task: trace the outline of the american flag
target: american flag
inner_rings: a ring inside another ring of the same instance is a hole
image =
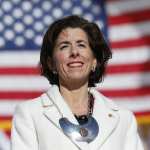
[[[149,0],[111,0],[107,1],[97,0],[50,0],[52,1],[44,0],[30,0],[32,1],[24,0],[0,0],[0,78],[0,150],[9,150],[9,140],[12,116],[14,112],[15,107],[19,102],[36,97],[48,89],[49,85],[47,80],[44,77],[40,76],[40,72],[38,68],[40,49],[43,35],[50,24],[55,20],[64,16],[75,14],[82,16],[91,21],[95,21],[99,25],[111,47],[113,52],[113,57],[109,62],[106,76],[104,82],[97,85],[99,90],[105,95],[112,98],[114,100],[120,105],[134,111],[140,122],[148,122],[148,117],[150,121],[150,41],[150,4]]]

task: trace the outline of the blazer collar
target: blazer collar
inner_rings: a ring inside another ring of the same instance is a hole
[[[99,125],[99,133],[95,140],[88,144],[83,142],[79,142],[73,141],[72,143],[79,149],[83,149],[87,150],[89,146],[91,148],[89,149],[94,149],[96,150],[102,146],[108,138],[113,132],[117,126],[117,125],[119,121],[119,116],[117,112],[118,112],[119,108],[111,101],[106,99],[106,98],[93,88],[91,88],[90,91],[93,95],[95,99],[95,102],[93,112],[93,116],[97,121]],[[55,85],[53,85],[48,92],[40,97],[42,98],[43,112],[46,117],[62,132],[59,123],[59,119],[62,117],[66,117],[72,122],[76,124],[78,124],[78,123],[70,109],[65,101],[61,95],[57,86]],[[71,140],[67,136],[68,140]]]

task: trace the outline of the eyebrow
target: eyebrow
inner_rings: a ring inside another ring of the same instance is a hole
[[[78,40],[77,43],[83,43],[88,44],[88,42],[84,40]]]
[[[59,46],[63,44],[70,44],[70,42],[68,41],[63,41],[57,44],[59,45],[56,46]],[[77,43],[83,43],[88,44],[88,42],[83,40],[78,40]]]
[[[59,45],[56,46],[59,46],[63,44],[70,44],[70,42],[68,41],[63,41],[57,44]]]

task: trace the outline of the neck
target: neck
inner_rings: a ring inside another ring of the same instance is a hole
[[[66,102],[74,114],[79,115],[87,114],[88,110],[88,86],[87,84],[82,86],[81,86],[78,88],[74,88],[76,89],[71,88],[71,90],[66,87],[62,85],[60,85],[60,92],[64,98]]]

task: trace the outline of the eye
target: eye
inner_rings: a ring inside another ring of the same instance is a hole
[[[86,47],[86,45],[82,43],[78,44],[79,47]]]
[[[61,47],[60,45],[60,50],[62,50],[68,47],[68,45],[62,45]]]

